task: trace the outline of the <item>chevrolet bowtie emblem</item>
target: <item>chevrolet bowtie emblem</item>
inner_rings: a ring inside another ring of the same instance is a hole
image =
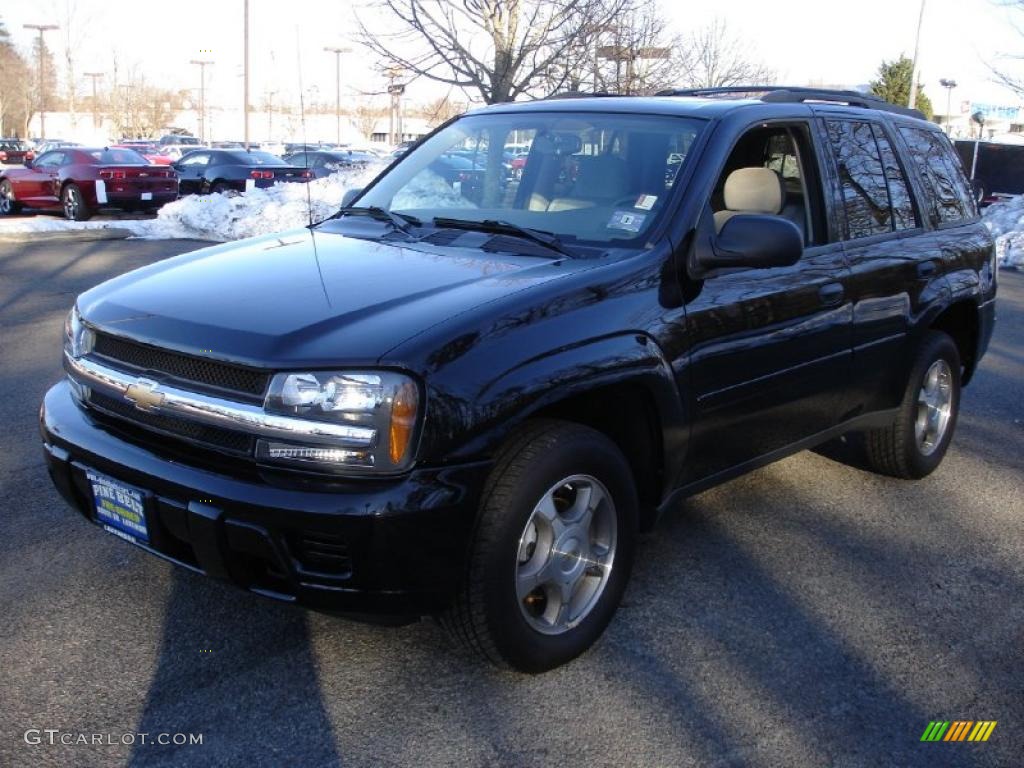
[[[134,404],[136,408],[145,411],[157,410],[163,403],[165,399],[165,394],[156,391],[157,384],[154,382],[142,380],[130,385],[125,390],[123,397]]]

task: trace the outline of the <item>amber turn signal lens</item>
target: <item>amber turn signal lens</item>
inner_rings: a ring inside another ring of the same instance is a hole
[[[400,465],[407,453],[415,426],[418,406],[418,394],[417,387],[411,382],[405,382],[398,389],[392,405],[389,435],[389,456],[393,465]]]

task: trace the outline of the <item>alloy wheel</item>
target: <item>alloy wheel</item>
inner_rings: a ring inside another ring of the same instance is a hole
[[[920,452],[926,456],[931,455],[941,443],[950,422],[953,408],[953,374],[948,362],[943,359],[937,359],[929,368],[924,378],[918,394],[918,407],[915,425],[915,434]]]
[[[571,630],[587,617],[599,600],[609,580],[615,557],[617,537],[617,515],[611,495],[600,481],[590,475],[573,475],[562,480],[550,488],[536,505],[520,537],[515,573],[516,597],[523,615],[532,628],[544,634],[557,635]]]

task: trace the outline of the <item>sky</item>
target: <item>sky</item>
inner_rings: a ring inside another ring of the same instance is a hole
[[[28,52],[33,32],[21,28],[24,23],[55,23],[62,27],[47,38],[61,61],[69,32],[77,71],[104,71],[109,84],[116,55],[122,83],[125,72],[135,66],[154,85],[178,88],[198,86],[198,68],[189,64],[190,59],[211,59],[216,63],[207,69],[207,94],[212,103],[242,101],[242,0],[0,0],[0,15],[18,46]],[[831,0],[717,0],[713,3],[661,0],[672,29],[684,33],[718,18],[725,20],[730,33],[744,40],[750,51],[778,72],[779,82],[863,85],[871,79],[881,60],[912,54],[920,0],[858,0],[842,3]],[[381,90],[383,82],[370,65],[370,58],[353,40],[356,12],[368,13],[369,0],[250,0],[251,103],[261,105],[268,91],[278,91],[275,102],[298,96],[300,76],[307,100],[334,103],[334,55],[323,51],[324,46],[349,46],[354,50],[342,58],[343,104],[359,99],[358,90]],[[1024,34],[1016,30],[1012,18],[1024,30],[1024,11],[1016,16],[997,0],[926,0],[920,55],[922,82],[939,112],[945,107],[945,91],[937,84],[940,78],[954,78],[960,85],[953,93],[954,106],[963,100],[1016,106],[1021,99],[993,82],[988,64],[1015,65],[1001,56],[1024,51]],[[446,94],[446,87],[416,82],[406,93],[411,100],[426,100]],[[79,76],[81,93],[86,91],[88,80]]]

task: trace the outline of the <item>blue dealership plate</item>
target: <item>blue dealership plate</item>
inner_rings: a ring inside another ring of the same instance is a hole
[[[96,519],[106,530],[120,537],[136,543],[149,541],[145,514],[143,492],[93,470],[86,470],[86,476],[92,487]]]

